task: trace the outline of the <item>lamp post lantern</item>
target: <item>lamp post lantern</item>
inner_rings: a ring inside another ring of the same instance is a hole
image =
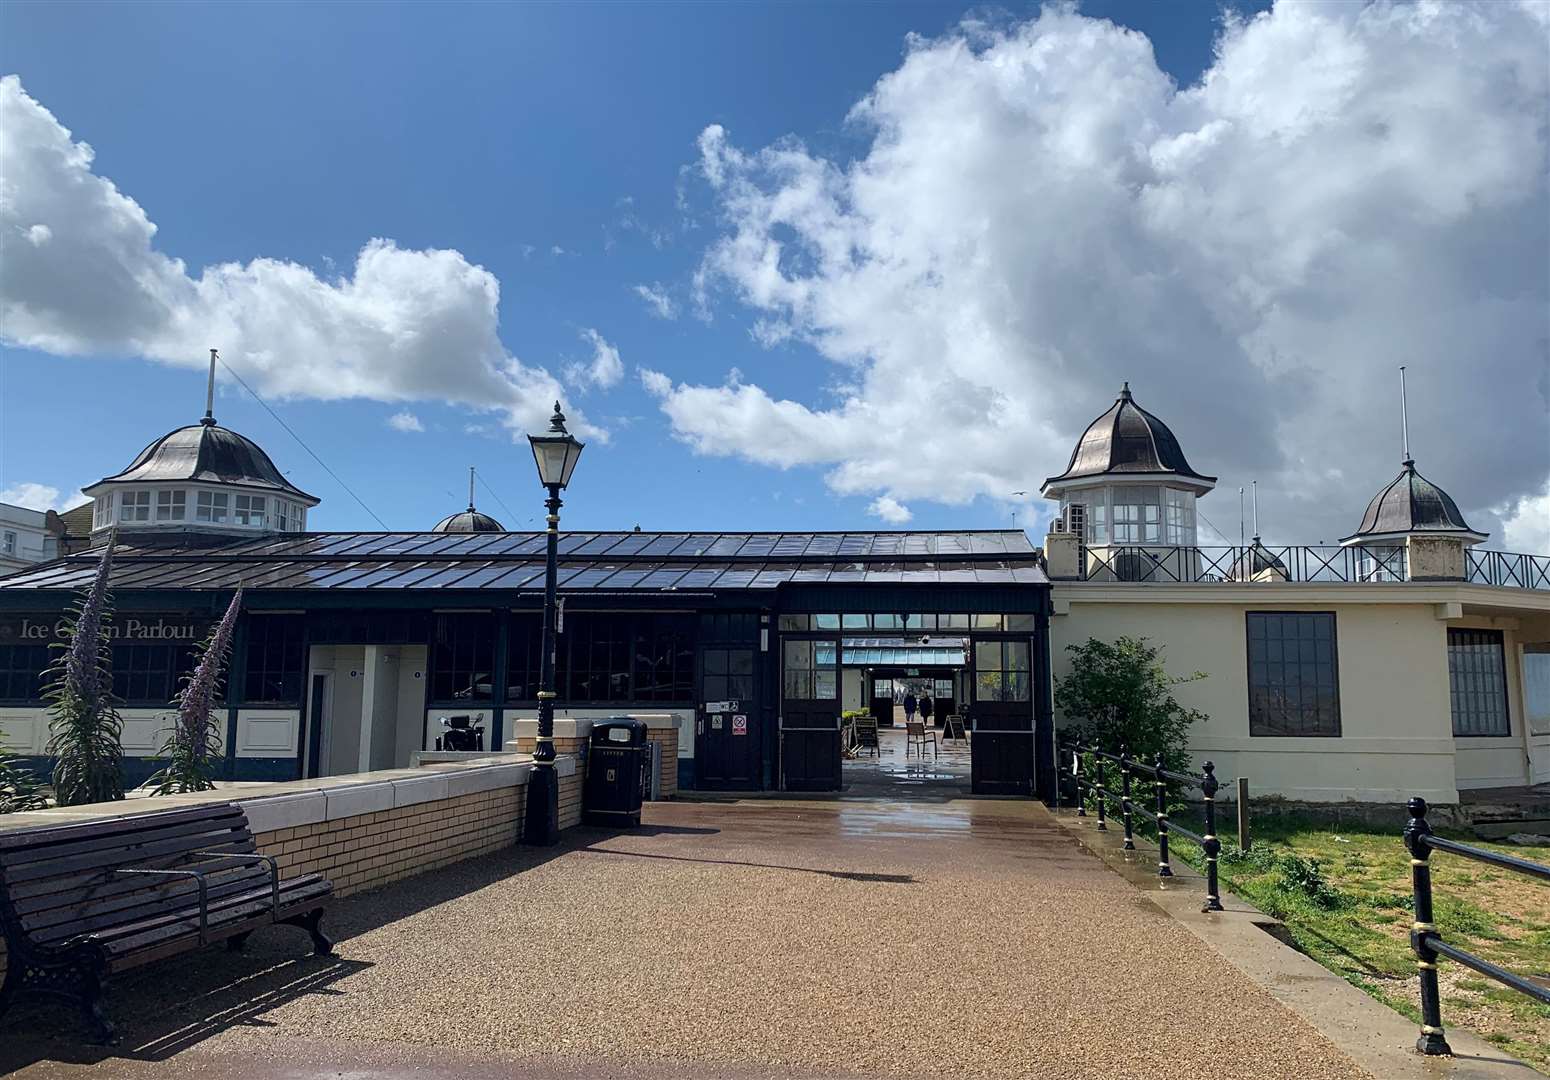
[[[566,430],[564,416],[557,401],[547,434],[529,436],[541,483],[548,491],[545,589],[542,625],[542,646],[538,703],[538,727],[524,823],[524,842],[533,845],[552,845],[558,841],[558,786],[555,768],[554,727],[558,524],[561,505],[560,492],[567,486],[584,445]]]

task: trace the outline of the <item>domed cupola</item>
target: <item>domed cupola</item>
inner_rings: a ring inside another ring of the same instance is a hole
[[[467,509],[445,517],[434,526],[431,531],[439,533],[485,533],[506,531],[500,522],[487,514],[477,511],[474,501],[475,470],[471,467],[469,473],[469,501]]]
[[[1192,469],[1176,437],[1164,422],[1135,403],[1127,382],[1112,407],[1087,427],[1073,451],[1065,472],[1045,479],[1040,494],[1061,501],[1060,521],[1065,531],[1080,533],[1088,546],[1192,546],[1196,543],[1195,498],[1212,490],[1217,480]]]
[[[126,468],[82,489],[94,499],[93,533],[114,528],[126,533],[165,534],[209,533],[222,535],[304,531],[306,511],[321,501],[288,482],[262,448],[247,437],[218,425],[212,413],[215,350],[211,350],[211,381],[206,413],[201,422],[174,430],[147,445]]]
[[[1453,498],[1442,489],[1419,474],[1412,459],[1407,458],[1399,475],[1375,495],[1369,504],[1357,531],[1339,541],[1343,546],[1362,545],[1385,541],[1400,543],[1405,537],[1415,534],[1455,537],[1471,545],[1484,541],[1488,535],[1474,530],[1464,519]]]
[[[1358,572],[1362,580],[1375,581],[1433,578],[1464,578],[1466,563],[1464,550],[1487,539],[1488,534],[1476,531],[1467,523],[1452,496],[1417,472],[1409,445],[1405,366],[1400,367],[1402,445],[1404,454],[1401,473],[1372,498],[1356,531],[1338,542],[1343,546],[1355,549],[1359,555]]]

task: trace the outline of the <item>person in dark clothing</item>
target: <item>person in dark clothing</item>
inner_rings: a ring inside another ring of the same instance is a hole
[[[917,710],[918,700],[912,690],[906,693],[903,703],[907,722],[913,722]]]
[[[918,704],[921,717],[923,721],[928,725],[931,723],[933,711],[933,701],[930,693],[926,693],[921,696]]]

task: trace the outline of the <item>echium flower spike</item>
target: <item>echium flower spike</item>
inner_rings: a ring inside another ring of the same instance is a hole
[[[230,649],[243,595],[240,587],[235,593],[227,609],[208,642],[193,674],[180,695],[178,724],[185,743],[196,759],[204,759],[211,712],[214,706],[222,675]]]
[[[96,573],[77,614],[75,632],[66,666],[66,676],[73,690],[83,702],[94,706],[105,691],[101,681],[102,668],[101,657],[104,625],[111,614],[108,608],[108,585],[116,536],[111,535],[100,556]]]

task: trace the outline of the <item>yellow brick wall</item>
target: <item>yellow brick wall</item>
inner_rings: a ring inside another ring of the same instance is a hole
[[[526,785],[489,791],[259,834],[256,838],[259,851],[277,858],[283,879],[314,872],[328,876],[340,897],[514,845],[520,840]]]

